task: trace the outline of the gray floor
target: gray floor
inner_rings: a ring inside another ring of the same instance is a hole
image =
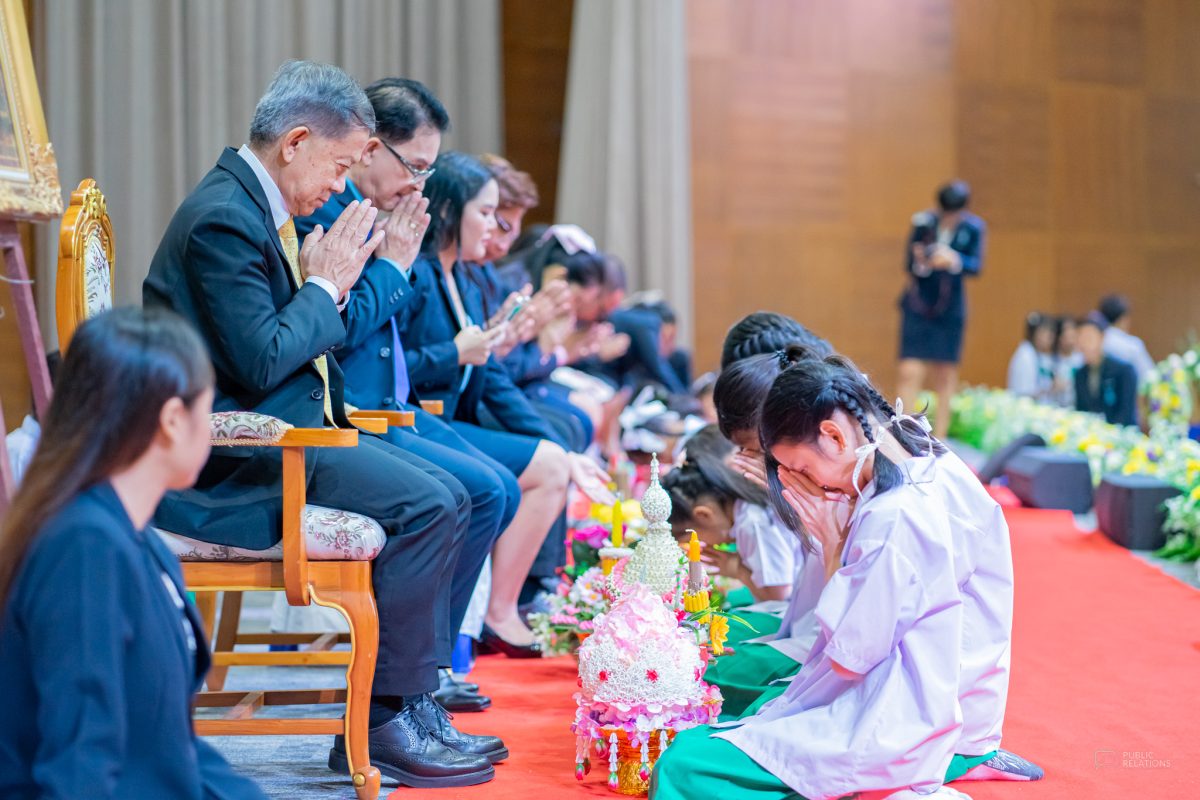
[[[330,771],[326,764],[332,736],[241,736],[237,737],[212,737],[208,739],[241,772],[256,780],[269,797],[292,800],[356,798],[348,777]],[[344,667],[239,667],[230,670],[226,689],[260,689],[269,685],[273,689],[344,687]],[[268,630],[273,593],[251,592],[245,594],[242,622],[243,632],[260,632]],[[299,706],[262,709],[257,715],[262,717],[307,716],[341,717],[341,706]],[[381,796],[385,797],[394,786],[385,782]],[[201,715],[210,714],[216,716],[221,712],[202,710]]]

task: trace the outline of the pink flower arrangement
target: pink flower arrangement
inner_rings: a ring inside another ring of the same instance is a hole
[[[610,534],[608,529],[604,526],[596,524],[588,527],[575,529],[573,533],[574,540],[584,543],[589,547],[593,549],[598,549],[608,544]]]

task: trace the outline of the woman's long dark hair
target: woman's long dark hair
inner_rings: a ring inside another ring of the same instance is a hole
[[[459,241],[463,209],[493,177],[492,173],[474,156],[459,151],[447,151],[438,157],[434,165],[435,172],[428,178],[422,193],[429,201],[428,212],[431,219],[422,243],[422,253],[435,258],[440,251]]]
[[[134,463],[146,451],[158,431],[161,410],[167,401],[178,396],[189,407],[213,382],[213,371],[202,340],[181,318],[168,311],[126,308],[104,313],[81,324],[57,373],[53,398],[45,419],[41,438],[27,472],[0,529],[0,610],[5,604],[24,557],[41,528],[77,495]]]
[[[807,537],[797,516],[782,496],[783,487],[778,475],[779,462],[771,455],[771,448],[782,442],[811,443],[819,437],[819,425],[840,409],[855,419],[869,442],[876,442],[880,430],[885,428],[909,454],[916,455],[929,452],[940,455],[946,452],[945,446],[930,437],[917,422],[905,420],[894,423],[881,421],[881,416],[889,420],[895,416],[895,411],[861,371],[849,359],[836,354],[819,359],[805,347],[791,346],[779,357],[789,362],[776,379],[763,404],[759,431],[762,448],[765,454],[771,504],[784,522]],[[878,493],[889,491],[904,482],[900,468],[879,450],[874,453],[874,482]]]
[[[675,526],[685,525],[693,519],[695,505],[703,497],[709,497],[726,509],[738,500],[765,507],[768,501],[764,491],[739,474],[725,462],[735,449],[714,425],[708,425],[686,441],[684,463],[666,474],[660,482],[672,500],[671,523]]]

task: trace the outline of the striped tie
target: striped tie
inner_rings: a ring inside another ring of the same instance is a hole
[[[301,272],[299,260],[299,242],[293,219],[290,217],[278,230],[282,246],[297,286],[303,286],[304,278]],[[326,419],[330,424],[334,424],[328,375],[328,364],[326,355],[322,354],[313,360],[314,365],[321,376],[324,387],[324,412]]]

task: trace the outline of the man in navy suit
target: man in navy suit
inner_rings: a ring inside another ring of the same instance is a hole
[[[367,259],[386,237],[383,230],[369,236],[377,212],[369,202],[353,203],[327,228],[319,228],[300,245],[292,217],[310,214],[343,189],[347,171],[359,160],[376,124],[372,108],[359,86],[337,67],[291,61],[282,66],[256,108],[247,146],[228,150],[177,210],[153,259],[143,292],[145,305],[167,307],[191,321],[207,344],[216,372],[215,408],[260,411],[301,427],[348,426],[342,374],[333,349],[345,339],[344,301]],[[466,535],[470,499],[461,484],[444,469],[365,434],[356,448],[308,451],[308,501],[365,515],[380,522],[388,541],[373,563],[373,581],[380,620],[379,655],[373,687],[370,740],[371,761],[387,776],[412,786],[461,786],[484,782],[495,775],[490,760],[508,752],[496,737],[470,737],[453,730],[430,696],[438,686],[438,666],[449,663],[450,580]],[[279,540],[281,464],[277,450],[215,450],[195,489],[168,494],[155,518],[160,527],[205,540],[258,550]],[[338,736],[330,755],[330,767],[345,772],[345,747]]]
[[[375,135],[368,139],[361,160],[350,167],[344,188],[311,215],[295,220],[301,237],[319,227],[328,228],[354,202],[367,200],[389,217],[378,227],[385,232],[383,241],[368,260],[360,278],[349,292],[345,318],[347,336],[334,349],[346,376],[346,396],[353,403],[374,408],[410,410],[417,416],[415,428],[390,430],[388,441],[449,471],[465,486],[473,505],[468,533],[451,580],[450,631],[456,635],[462,624],[483,564],[497,537],[511,521],[520,500],[520,490],[513,476],[465,440],[441,419],[408,402],[415,399],[408,376],[401,336],[413,299],[434,288],[415,285],[411,269],[429,221],[421,191],[450,123],[446,110],[429,89],[417,81],[389,77],[365,87],[376,121]],[[450,711],[480,711],[491,702],[442,669],[440,690],[434,696]],[[373,392],[367,387],[385,387]]]

